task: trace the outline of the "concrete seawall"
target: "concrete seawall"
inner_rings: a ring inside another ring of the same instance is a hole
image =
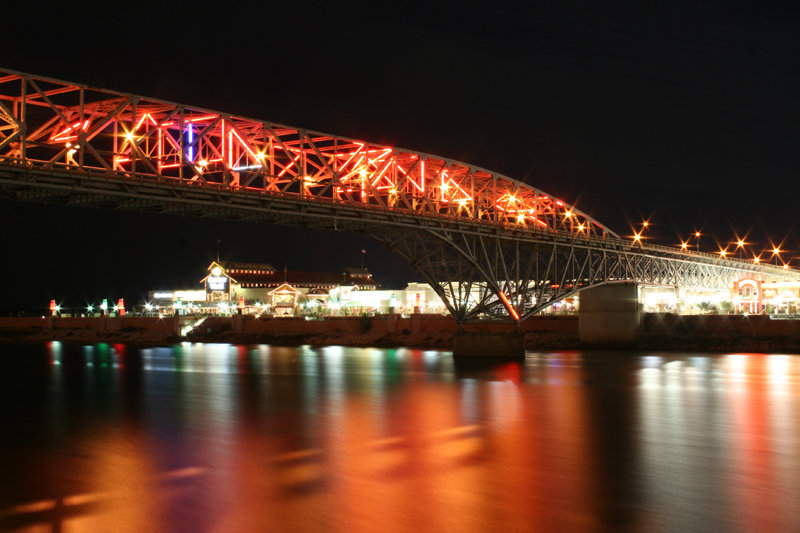
[[[167,344],[185,340],[198,342],[261,343],[293,345],[409,346],[452,350],[458,325],[451,317],[438,315],[415,315],[405,318],[395,315],[379,315],[372,317],[333,317],[317,320],[298,318],[210,317],[192,331],[186,332],[186,327],[198,321],[197,317],[96,317],[88,318],[36,317],[0,317],[0,342],[29,342],[52,340],[86,343],[114,341],[135,344]],[[699,316],[681,316],[666,314],[644,314],[641,320],[641,335],[635,348],[658,350],[739,351],[800,353],[800,320],[773,319],[767,316],[715,315]],[[527,350],[574,349],[581,347],[578,340],[578,316],[538,316],[522,323],[520,327]],[[469,325],[467,329],[472,332],[506,333],[513,330],[513,326],[488,321]]]
[[[0,342],[58,340],[78,342],[96,342],[109,341],[148,344],[160,344],[180,341],[250,343],[375,346],[403,346],[424,347],[452,350],[458,324],[450,316],[418,314],[406,318],[396,315],[381,315],[370,317],[332,317],[316,320],[301,318],[256,318],[251,316],[209,317],[191,331],[186,331],[187,327],[198,321],[198,317],[108,317],[74,318],[51,317],[39,318],[0,318]],[[523,323],[521,329],[530,348],[577,348],[577,317],[571,316],[554,317],[540,317]],[[506,332],[514,326],[487,322],[469,325],[470,331]]]

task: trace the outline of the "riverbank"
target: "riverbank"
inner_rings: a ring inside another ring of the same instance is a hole
[[[282,318],[244,316],[222,317],[208,317],[199,323],[199,317],[106,317],[72,318],[53,317],[37,318],[0,318],[0,342],[19,342],[56,340],[81,343],[104,342],[120,342],[130,344],[167,344],[181,341],[198,342],[223,342],[243,344],[375,346],[379,347],[400,346],[452,350],[457,324],[450,316],[418,314],[406,318],[396,315],[380,315],[369,317],[330,317],[310,320],[296,317]],[[527,345],[548,349],[571,349],[577,347],[577,317],[570,316],[538,317],[523,323],[521,329],[525,335]],[[489,321],[469,326],[474,330],[498,332],[513,331],[513,326]]]
[[[418,314],[406,318],[396,315],[381,315],[370,317],[332,317],[310,320],[303,318],[256,318],[251,316],[209,317],[200,322],[200,317],[108,317],[68,318],[56,317],[32,318],[0,317],[0,342],[38,342],[52,340],[80,343],[115,342],[134,344],[161,345],[184,341],[195,342],[221,342],[241,344],[376,346],[381,347],[402,346],[435,349],[452,350],[457,324],[450,316]],[[642,319],[641,333],[636,348],[651,350],[770,352],[800,353],[800,320],[776,319],[766,316],[719,315],[685,316],[666,314],[645,314]],[[536,316],[520,325],[527,350],[562,350],[582,347],[578,337],[578,316]],[[470,331],[513,332],[513,326],[491,321],[469,324]]]

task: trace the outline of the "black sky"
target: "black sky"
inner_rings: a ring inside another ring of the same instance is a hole
[[[265,3],[256,9],[232,3],[205,10],[195,7],[139,4],[93,11],[83,5],[21,13],[7,7],[3,31],[3,67],[442,155],[495,170],[562,197],[625,236],[644,217],[651,218],[653,243],[674,244],[699,227],[706,236],[701,244],[709,251],[714,239],[727,244],[738,234],[767,247],[771,238],[800,257],[796,233],[800,131],[798,10],[791,4],[772,4],[674,2],[659,6],[607,2],[483,3],[478,9],[462,2],[425,6],[403,3],[288,2],[283,6]],[[194,284],[215,254],[219,237],[223,259],[267,262],[297,270],[335,269],[360,263],[362,248],[367,247],[367,262],[380,282],[397,287],[414,274],[378,245],[361,237],[288,228],[6,202],[0,207],[3,280],[15,280],[0,301],[0,308],[44,305],[49,298],[65,299],[71,305],[120,294],[135,300],[152,288]]]

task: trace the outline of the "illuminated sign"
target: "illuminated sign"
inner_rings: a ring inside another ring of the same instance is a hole
[[[202,290],[177,290],[175,291],[157,291],[151,292],[151,298],[157,300],[170,300],[175,301],[179,298],[185,302],[192,301],[205,301],[206,297],[206,291]]]
[[[228,291],[228,276],[219,276],[211,275],[206,280],[206,292],[219,291]]]
[[[200,290],[178,290],[173,292],[176,299],[180,298],[184,301],[205,301],[205,295],[204,291]]]

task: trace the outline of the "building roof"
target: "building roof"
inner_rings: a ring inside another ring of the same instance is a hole
[[[265,273],[274,272],[277,270],[271,264],[265,263],[235,262],[223,261],[212,262],[209,271],[215,263],[222,267],[225,272],[232,275],[238,274],[259,273]]]
[[[361,267],[362,268],[356,267],[345,267],[344,270],[344,274],[355,277],[371,277],[371,273],[365,268]]]
[[[380,285],[372,279],[371,275],[355,277],[344,273],[330,272],[277,271],[270,274],[236,274],[236,280],[242,288],[255,287],[276,287],[284,283],[288,283],[295,287],[310,288],[331,288],[342,285],[357,285],[364,288],[376,288]]]
[[[262,287],[266,288],[277,287],[285,283],[301,288],[313,288],[328,289],[342,285],[356,285],[363,289],[374,289],[380,286],[377,282],[372,279],[372,275],[367,269],[352,267],[344,268],[342,272],[308,272],[281,270],[276,270],[272,265],[264,263],[220,262],[214,261],[207,270],[211,271],[215,265],[222,267],[224,274],[231,278],[233,283],[237,283],[243,288],[251,288]]]
[[[284,283],[268,293],[269,295],[282,294],[288,294],[286,293],[292,294],[299,295],[301,291],[299,291],[287,283]]]

